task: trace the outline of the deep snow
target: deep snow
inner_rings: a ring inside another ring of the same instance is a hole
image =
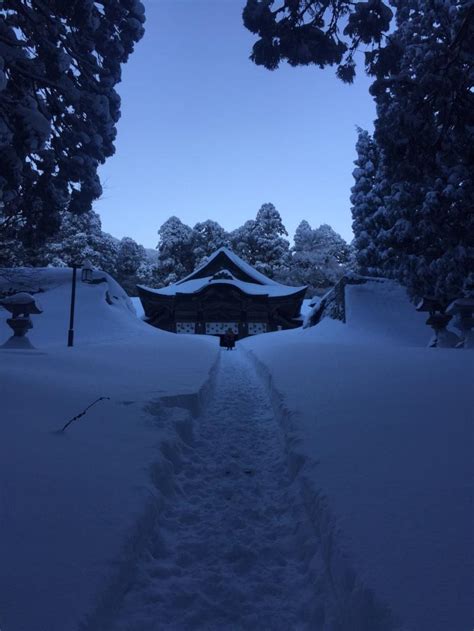
[[[304,550],[295,527],[301,517],[289,476],[281,434],[271,409],[268,394],[249,360],[237,352],[223,352],[213,392],[198,427],[195,440],[167,454],[176,472],[175,494],[163,511],[156,528],[138,562],[139,569],[135,583],[128,589],[123,605],[115,614],[114,631],[170,629],[292,629],[301,628],[312,598],[305,576]]]
[[[0,351],[1,404],[0,443],[0,626],[8,631],[139,631],[169,629],[311,629],[329,631],[464,631],[471,627],[472,546],[472,397],[473,353],[461,350],[426,349],[430,333],[399,287],[392,284],[347,287],[347,325],[327,319],[315,328],[259,335],[239,343],[237,352],[219,352],[215,338],[168,334],[140,322],[123,290],[109,277],[104,284],[78,286],[75,348],[66,348],[71,270],[25,271],[25,289],[41,286],[42,315],[35,316],[31,338],[38,351]],[[54,432],[98,396],[108,396],[61,435]],[[0,342],[9,335],[0,309]]]
[[[81,618],[95,607],[97,598],[109,581],[118,581],[118,575],[126,576],[128,561],[149,526],[156,501],[156,490],[151,481],[150,469],[160,458],[161,443],[176,441],[190,414],[172,415],[165,406],[175,404],[197,411],[219,350],[215,339],[171,335],[153,328],[138,320],[124,292],[111,278],[99,286],[78,283],[75,348],[66,348],[71,270],[21,271],[27,289],[45,289],[37,295],[45,312],[32,318],[35,326],[30,336],[38,351],[0,350],[1,417],[0,434],[0,627],[9,631],[75,631]],[[54,432],[99,396],[108,396],[112,400],[99,403],[61,435]],[[0,343],[11,334],[4,321],[8,312],[0,310]],[[105,302],[106,291],[112,304]],[[10,273],[7,288],[13,283]]]
[[[464,631],[471,628],[474,617],[472,590],[474,583],[473,445],[473,397],[474,355],[470,350],[425,348],[431,334],[422,315],[414,311],[400,287],[371,284],[346,288],[347,325],[327,318],[311,329],[275,333],[246,340],[241,345],[257,360],[262,375],[273,392],[273,405],[285,428],[290,455],[300,468],[299,478],[309,496],[326,495],[329,513],[340,531],[337,544],[351,558],[355,571],[399,617],[404,629],[411,631]]]
[[[268,390],[250,359],[241,352],[223,352],[212,393],[197,423],[196,435],[165,454],[169,466],[174,472],[172,489],[167,486],[166,499],[155,528],[137,559],[133,580],[126,586],[121,607],[100,612],[85,629],[109,631],[155,631],[162,629],[252,630],[256,629],[301,630],[389,631],[396,626],[388,609],[363,585],[334,545],[334,533],[323,512],[309,510],[287,453],[283,432],[273,412]],[[164,483],[158,478],[156,482],[159,489]]]

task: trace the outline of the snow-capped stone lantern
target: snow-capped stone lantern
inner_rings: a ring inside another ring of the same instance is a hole
[[[0,304],[8,311],[12,314],[12,317],[7,319],[7,323],[13,331],[13,335],[3,344],[2,348],[34,348],[30,341],[26,336],[27,331],[33,327],[30,316],[33,314],[39,314],[43,312],[36,300],[31,294],[25,292],[21,292],[0,300]]]
[[[93,277],[93,268],[92,263],[87,258],[83,263],[82,267],[81,276],[81,280],[84,282],[91,282]]]
[[[425,324],[431,326],[435,334],[429,344],[430,347],[449,348],[456,346],[459,342],[459,337],[453,332],[447,330],[447,326],[453,315],[445,313],[445,307],[436,299],[432,297],[424,297],[417,306],[415,310],[422,312],[429,312],[429,316]]]
[[[452,315],[454,318],[453,323],[455,327],[461,331],[462,338],[458,345],[461,348],[474,348],[474,298],[461,298],[453,301],[446,310],[446,313]]]

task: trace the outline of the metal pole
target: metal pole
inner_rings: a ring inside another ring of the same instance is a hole
[[[76,284],[76,280],[77,268],[74,264],[72,268],[73,269],[72,282],[71,296],[70,313],[70,319],[68,335],[68,347],[72,347],[74,339],[74,314],[75,306]]]

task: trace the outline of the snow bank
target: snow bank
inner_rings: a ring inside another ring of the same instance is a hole
[[[431,330],[425,323],[427,314],[417,312],[407,297],[406,290],[394,282],[386,281],[382,283],[369,282],[359,285],[347,285],[345,289],[346,313],[346,321],[351,335],[360,340],[360,336],[377,338],[378,342],[401,344],[409,346],[427,346],[431,335]]]
[[[432,330],[426,326],[426,314],[418,312],[409,300],[405,289],[392,280],[380,279],[376,281],[368,281],[361,284],[346,284],[341,288],[343,293],[333,297],[331,304],[336,311],[344,313],[347,327],[335,327],[330,318],[324,318],[317,325],[321,342],[342,342],[346,343],[376,342],[386,344],[401,344],[411,346],[427,346],[432,335]],[[324,298],[317,302],[313,310],[306,319],[305,326],[310,326],[310,320],[320,308]]]
[[[137,315],[140,319],[144,319],[145,315],[141,301],[139,297],[131,297],[130,299]]]
[[[273,389],[275,406],[285,427],[290,463],[299,477],[311,511],[311,502],[325,495],[337,537],[337,548],[348,555],[359,578],[392,608],[406,631],[463,631],[470,628],[473,619],[472,588],[474,582],[473,537],[472,386],[474,355],[468,351],[423,348],[429,335],[428,327],[420,328],[418,316],[396,290],[391,292],[392,302],[387,300],[387,290],[366,286],[350,287],[346,295],[348,324],[327,319],[309,329],[270,334],[245,340],[242,345],[259,363]]]
[[[130,561],[159,514],[160,498],[172,485],[173,469],[166,455],[191,435],[192,427],[189,410],[196,409],[205,393],[219,349],[214,338],[173,335],[150,327],[138,319],[126,294],[110,277],[98,285],[78,283],[74,348],[66,348],[69,311],[71,270],[27,270],[3,274],[2,291],[12,286],[36,292],[44,313],[33,317],[34,328],[29,336],[37,351],[0,350],[1,408],[0,439],[0,626],[10,631],[29,631],[36,628],[51,631],[74,631],[87,612],[114,605],[107,588],[129,579]],[[100,396],[111,397],[96,404],[64,433],[55,431]],[[0,309],[0,344],[11,334],[4,321],[8,313]]]

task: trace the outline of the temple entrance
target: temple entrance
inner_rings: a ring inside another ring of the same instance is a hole
[[[206,322],[205,326],[205,330],[206,334],[215,335],[222,335],[226,333],[230,328],[234,334],[237,335],[239,334],[239,327],[237,322]]]

